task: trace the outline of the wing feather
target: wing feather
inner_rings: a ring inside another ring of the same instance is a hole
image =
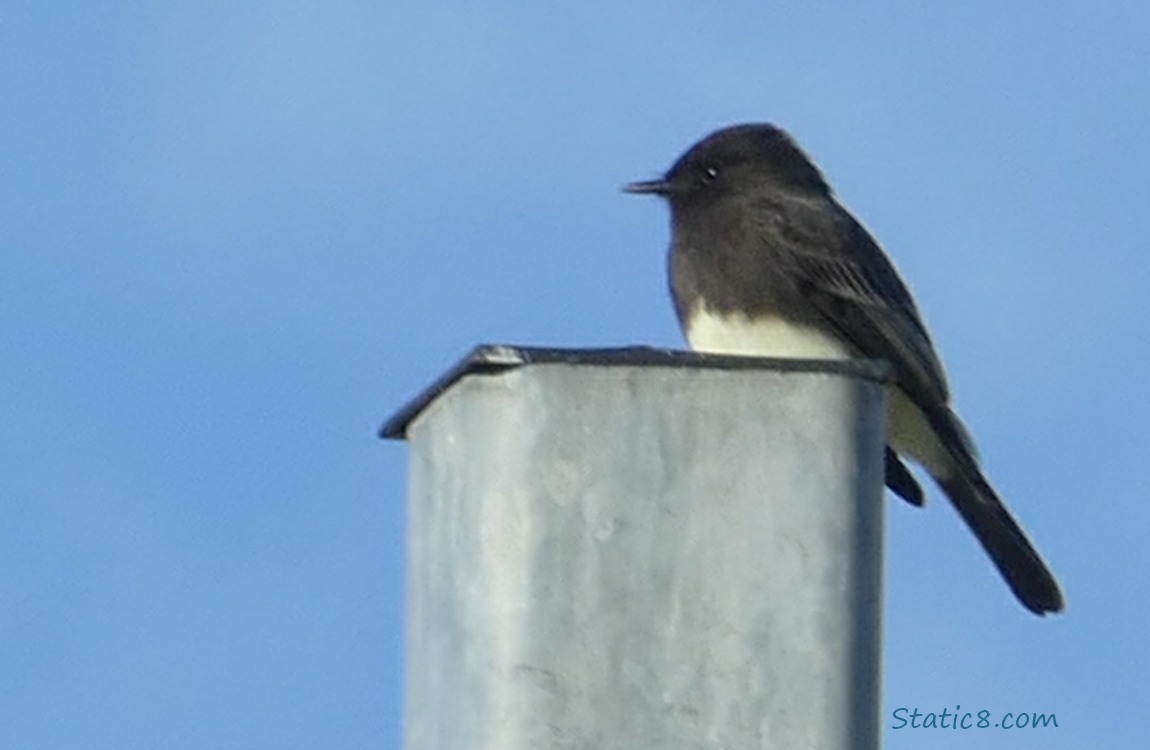
[[[799,288],[843,337],[851,343],[865,356],[889,361],[901,386],[920,407],[930,403],[946,405],[950,396],[943,369],[909,291],[885,254],[864,228],[832,198],[786,198],[784,203],[774,200],[746,213],[759,224],[755,228],[778,253],[777,261],[789,267],[780,270],[798,280]]]

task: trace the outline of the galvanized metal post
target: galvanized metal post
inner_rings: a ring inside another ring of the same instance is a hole
[[[879,740],[884,394],[880,364],[785,362],[639,350],[565,351],[483,347],[384,427],[385,435],[410,441],[408,643],[405,750],[684,750],[688,748],[874,750]]]

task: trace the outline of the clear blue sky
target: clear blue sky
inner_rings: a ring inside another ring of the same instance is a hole
[[[478,341],[566,346],[681,345],[664,285],[665,207],[618,192],[625,181],[656,176],[694,139],[733,121],[772,120],[791,130],[904,271],[932,328],[990,473],[1060,575],[1070,601],[1066,616],[1039,621],[1017,606],[947,505],[934,495],[926,511],[889,503],[885,709],[963,707],[1056,713],[1061,727],[1039,733],[886,731],[887,748],[1132,747],[1145,741],[1148,606],[1150,285],[1150,6],[1132,2],[846,3],[583,2],[570,7],[534,2],[12,2],[0,10],[0,748],[397,748],[400,741],[405,446],[375,439],[381,419]]]

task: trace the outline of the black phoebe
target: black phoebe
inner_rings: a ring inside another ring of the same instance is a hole
[[[1037,615],[1063,610],[1063,596],[1050,571],[980,470],[976,450],[965,427],[950,407],[948,388],[942,366],[910,294],[893,265],[862,225],[837,202],[821,173],[785,132],[769,124],[749,124],[718,130],[690,148],[661,179],[627,185],[627,192],[660,194],[671,206],[670,284],[678,320],[692,349],[706,352],[794,358],[871,358],[889,361],[895,376],[889,395],[886,483],[899,495],[919,506],[923,492],[898,456],[907,456],[923,466],[953,503],[1023,605]]]

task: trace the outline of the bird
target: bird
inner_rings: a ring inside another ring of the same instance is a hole
[[[669,282],[677,319],[692,351],[777,358],[886,360],[894,374],[888,393],[885,481],[892,491],[912,504],[923,505],[924,493],[903,459],[909,459],[921,466],[953,504],[1023,607],[1038,615],[1063,611],[1065,598],[1053,574],[984,474],[973,439],[953,408],[945,371],[909,289],[887,255],[863,225],[838,200],[822,172],[785,130],[767,122],[722,127],[691,146],[661,178],[627,184],[625,192],[660,196],[670,205],[671,241],[668,260]]]

